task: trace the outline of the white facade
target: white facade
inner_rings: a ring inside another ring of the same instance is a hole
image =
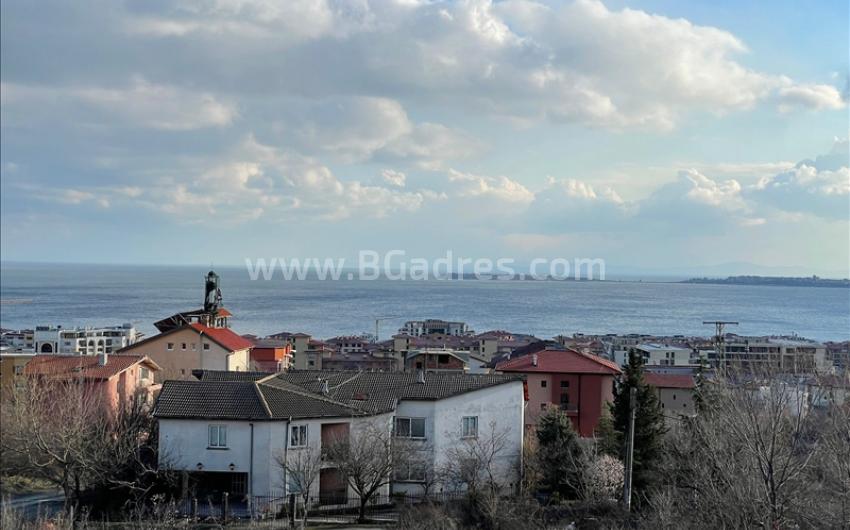
[[[104,353],[111,353],[134,343],[141,337],[132,324],[127,323],[120,326],[72,328],[68,328],[48,326],[37,326],[33,332],[33,350],[37,353],[51,353],[71,355],[94,355]]]
[[[284,482],[284,476],[275,456],[289,458],[302,449],[292,446],[291,431],[293,426],[306,426],[308,445],[317,453],[321,451],[322,425],[348,423],[353,433],[372,421],[385,425],[389,432],[395,418],[424,418],[424,438],[411,439],[411,444],[420,444],[427,453],[427,461],[433,466],[441,466],[449,448],[457,444],[470,443],[473,439],[461,437],[463,418],[476,418],[478,437],[484,442],[494,431],[503,438],[504,447],[496,464],[505,487],[515,486],[519,478],[519,464],[523,441],[524,409],[523,382],[518,380],[432,401],[402,400],[394,413],[363,417],[309,419],[289,421],[225,421],[201,419],[159,419],[160,467],[176,470],[231,473],[248,473],[246,493],[256,496],[280,495],[293,492]],[[382,494],[401,492],[422,493],[421,482],[393,482]],[[225,426],[226,442],[224,447],[210,447],[210,426]],[[313,485],[312,495],[319,495],[319,478]]]
[[[453,321],[446,321],[435,319],[429,319],[420,321],[407,321],[399,331],[399,334],[405,334],[417,337],[425,335],[434,334],[460,336],[473,334],[466,323]]]
[[[682,366],[691,364],[691,351],[690,349],[653,343],[644,343],[634,347],[635,350],[643,356],[644,364],[650,365],[667,366]],[[622,366],[626,360],[627,352],[623,352],[623,359],[615,359]]]

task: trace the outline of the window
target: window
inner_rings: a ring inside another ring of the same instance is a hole
[[[181,343],[181,349],[185,351],[187,348],[187,343]]]
[[[541,380],[541,386],[542,388],[546,388],[548,382],[545,380]]]
[[[478,433],[478,416],[472,416],[470,417],[462,417],[462,438],[476,438]]]
[[[541,403],[540,405],[540,409],[543,410],[545,410],[547,406],[547,404],[545,403]]]
[[[560,387],[563,388],[569,388],[569,381],[561,381],[560,383]]]
[[[449,356],[445,354],[440,354],[438,357],[438,363],[441,364],[447,364],[449,361]]]
[[[227,448],[227,425],[209,425],[209,441],[208,448]]]
[[[395,436],[403,438],[425,438],[425,418],[409,418],[397,417],[395,420]]]
[[[197,347],[196,349],[196,343],[191,343],[191,350],[196,351]]]
[[[210,344],[208,343],[204,343],[203,346],[203,350],[210,350]]]
[[[566,393],[561,393],[560,398],[560,404],[562,409],[569,409],[569,395]]]
[[[420,463],[402,463],[394,469],[394,480],[402,482],[421,482],[425,481],[425,466]]]
[[[174,348],[174,343],[169,342],[168,344],[167,342],[167,350],[172,351]],[[92,345],[90,342],[90,346]]]
[[[290,446],[294,448],[301,447],[306,447],[308,442],[307,425],[297,425],[291,427]]]
[[[23,374],[24,368],[24,366],[18,365],[19,366],[14,366],[14,375],[19,375]]]
[[[144,367],[140,367],[139,373],[139,377],[140,381],[148,379],[150,376],[150,372],[148,368]]]

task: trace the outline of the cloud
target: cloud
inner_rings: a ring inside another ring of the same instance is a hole
[[[504,203],[519,205],[528,205],[534,198],[533,193],[520,183],[505,176],[482,176],[450,169],[448,170],[449,192],[450,196],[463,198],[486,199]]]
[[[840,91],[835,87],[830,85],[814,84],[800,84],[779,89],[779,109],[784,112],[789,112],[799,107],[817,110],[825,109],[832,110],[837,110],[842,109],[846,106],[846,102]]]
[[[44,85],[25,85],[13,83],[2,83],[4,112],[16,113],[12,120],[29,122],[36,116],[55,119],[54,113],[80,113],[80,105],[96,112],[99,116],[89,113],[85,118],[111,124],[116,122],[141,127],[166,130],[190,130],[211,127],[225,127],[231,124],[238,114],[234,105],[222,102],[210,93],[191,91],[172,86],[149,83],[142,78],[136,77],[127,85],[116,87],[86,86],[75,86],[58,88]]]
[[[397,171],[390,169],[386,169],[381,172],[381,178],[384,183],[394,186],[399,187],[404,187],[406,182],[406,175],[402,172]]]
[[[112,54],[134,58],[133,64],[155,79],[172,79],[175,90],[194,92],[193,87],[203,87],[199,104],[182,105],[183,98],[143,84],[112,95],[113,88],[93,89],[92,99],[113,101],[112,110],[140,99],[142,108],[131,113],[138,118],[158,109],[146,100],[168,101],[175,119],[165,119],[171,113],[155,111],[152,126],[179,129],[231,123],[236,111],[221,99],[239,93],[239,108],[273,110],[263,117],[272,120],[288,116],[287,110],[263,106],[269,100],[283,97],[340,101],[341,118],[369,120],[346,105],[345,98],[361,98],[365,109],[372,105],[385,126],[410,126],[388,100],[404,106],[436,105],[531,125],[546,120],[614,129],[632,128],[670,130],[692,112],[726,113],[749,109],[762,102],[777,103],[782,111],[804,108],[828,111],[846,107],[839,90],[832,86],[795,81],[780,73],[764,72],[744,65],[740,58],[749,52],[745,43],[729,31],[633,9],[611,9],[598,0],[578,0],[554,6],[523,0],[496,3],[485,0],[470,0],[451,3],[230,0],[195,0],[173,6],[158,3],[128,6],[81,4],[56,10],[58,16],[70,9],[66,17],[77,21],[96,20],[102,30],[94,41],[57,23],[55,40],[39,42],[40,57],[22,56],[32,77],[59,90],[74,86],[113,87],[117,69],[128,75],[126,63],[104,61],[83,72],[56,67],[69,53]],[[352,156],[365,156],[392,128],[364,137],[362,144],[341,141],[336,147]],[[411,138],[436,134],[433,128],[424,124],[408,129]],[[14,4],[6,8],[7,16],[25,17]],[[395,151],[409,152],[414,141],[402,141]],[[13,32],[3,42],[24,47]],[[6,71],[19,71],[16,55]],[[56,57],[54,63],[40,58]]]

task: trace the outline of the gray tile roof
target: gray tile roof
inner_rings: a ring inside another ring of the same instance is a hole
[[[272,375],[272,372],[250,371],[239,372],[215,370],[193,370],[192,375],[201,381],[245,381],[252,382]]]
[[[241,372],[211,372],[200,375],[200,381],[168,381],[164,384],[154,412],[159,418],[197,418],[269,420],[290,418],[341,417],[388,412],[394,410],[399,400],[437,400],[514,381],[522,381],[524,376],[516,374],[465,374],[446,372],[429,373],[425,375],[425,383],[418,383],[416,374],[403,372],[352,372],[303,370],[284,372],[275,375]],[[327,394],[322,393],[327,380]]]

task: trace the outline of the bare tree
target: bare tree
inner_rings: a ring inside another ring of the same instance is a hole
[[[350,486],[359,497],[359,521],[365,521],[365,509],[367,504],[382,488],[391,482],[394,469],[409,462],[412,449],[411,442],[393,437],[389,424],[378,419],[373,419],[354,426],[347,439],[337,439],[330,443],[326,450],[326,456],[346,478]]]
[[[281,469],[284,483],[292,486],[303,500],[302,526],[306,526],[309,499],[312,488],[321,471],[323,460],[321,451],[310,446],[296,450],[288,451],[279,451],[274,457],[277,464]]]
[[[817,527],[823,524],[824,513],[835,509],[815,510],[819,502],[833,503],[844,487],[845,506],[848,480],[837,479],[832,496],[813,494],[833,471],[818,464],[834,444],[834,462],[846,471],[848,430],[825,431],[821,414],[810,408],[810,392],[798,379],[769,374],[748,374],[703,385],[700,414],[696,418],[685,420],[683,427],[672,433],[671,450],[675,457],[672,473],[681,492],[675,499],[681,506],[681,513],[687,516],[698,512],[700,518],[692,522],[696,527],[781,528],[792,526]],[[840,409],[833,407],[832,417],[841,425]]]
[[[515,468],[515,466],[499,466],[510,456],[506,454],[509,432],[505,429],[499,430],[492,421],[487,432],[472,438],[465,438],[460,440],[446,451],[443,463],[440,467],[440,474],[444,483],[455,490],[464,489],[473,495],[485,489],[494,492],[499,492],[504,484],[499,480],[503,475],[505,469]],[[521,455],[516,455],[518,460]]]
[[[4,472],[23,474],[47,480],[63,490],[67,510],[79,512],[79,502],[84,492],[99,487],[108,490],[122,489],[126,493],[144,496],[155,481],[146,480],[148,474],[156,474],[155,436],[151,436],[154,422],[147,408],[140,403],[114,408],[107,406],[100,393],[77,381],[33,380],[16,389],[2,408],[2,429],[0,440]]]

